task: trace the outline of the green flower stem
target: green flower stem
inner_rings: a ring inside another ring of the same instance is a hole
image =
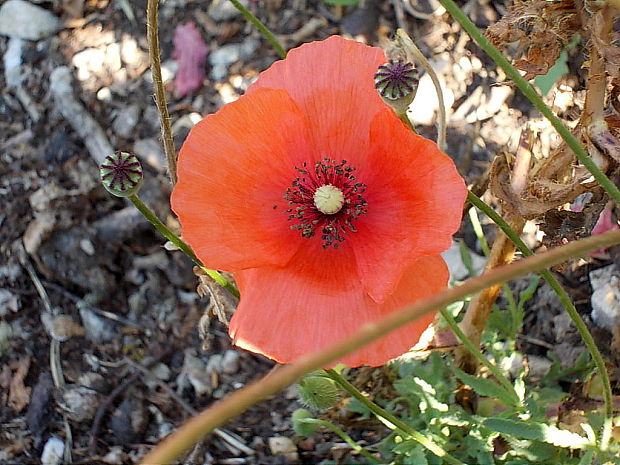
[[[237,0],[230,0],[237,9],[241,12],[243,16],[255,26],[259,31],[271,44],[283,60],[285,58],[287,53],[270,30],[254,15]]]
[[[477,237],[481,244],[482,249],[486,257],[488,258],[490,254],[490,249],[479,220],[476,208],[472,207],[469,212],[470,221]],[[508,302],[509,309],[514,323],[516,321],[517,307],[514,296],[508,284],[503,284],[502,287],[505,297]],[[516,328],[514,324],[510,330],[515,330]]]
[[[261,379],[245,386],[212,404],[208,408],[192,418],[163,440],[142,459],[141,465],[164,464],[175,463],[180,456],[208,434],[269,396],[281,391],[308,373],[332,364],[352,352],[386,335],[390,332],[436,309],[444,307],[491,286],[555,265],[575,256],[604,247],[620,244],[620,231],[609,231],[596,236],[578,240],[492,270],[481,276],[468,280],[460,286],[447,289],[430,297],[404,307],[360,328],[353,334],[336,343],[305,356],[290,365],[280,366]]]
[[[604,360],[594,340],[585,323],[577,311],[569,296],[558,280],[547,270],[540,270],[540,274],[555,292],[571,319],[591,355],[599,373],[603,386],[605,409],[605,418],[601,440],[601,451],[607,448],[611,433],[613,415],[611,386]],[[526,257],[534,255],[533,253],[510,226],[488,205],[474,194],[469,191],[468,200],[483,212],[497,224],[511,241],[515,244],[518,250]]]
[[[517,86],[530,101],[550,122],[565,142],[573,151],[580,162],[587,168],[597,181],[616,203],[620,203],[620,191],[610,179],[599,169],[579,142],[570,131],[543,101],[534,88],[523,78],[519,72],[503,55],[498,49],[494,47],[452,0],[439,0],[449,13],[463,28],[472,38],[493,60]]]
[[[462,331],[450,313],[445,308],[444,307],[440,312],[445,321],[457,337],[479,362],[484,365],[506,390],[508,394],[513,400],[515,407],[522,407],[522,403],[518,395],[510,381],[507,379],[497,366],[491,363]]]
[[[437,75],[426,58],[406,32],[402,29],[397,29],[397,36],[400,40],[402,45],[409,51],[428,73],[437,91],[439,115],[438,122],[438,131],[437,144],[440,150],[445,151],[446,149],[446,133],[447,125],[446,110],[442,90]]]
[[[414,127],[407,115],[405,110],[405,112],[401,113],[395,112],[396,114],[403,123],[412,131],[417,134],[417,132]]]
[[[410,437],[442,459],[447,463],[455,465],[464,465],[464,463],[453,457],[437,444],[427,438],[396,417],[373,402],[369,400],[358,390],[342,376],[333,369],[325,369],[327,375],[377,416],[386,420],[393,425],[396,430],[402,435]]]
[[[171,242],[183,252],[198,266],[218,284],[226,289],[233,295],[238,298],[240,292],[217,271],[205,268],[201,261],[196,256],[191,248],[181,239],[170,231],[166,226],[141,200],[135,193],[128,198],[142,214],[158,231],[162,235]]]
[[[314,424],[323,426],[331,430],[346,442],[353,449],[360,454],[364,456],[373,462],[377,464],[381,464],[382,462],[358,444],[340,428],[330,422],[318,419],[310,418],[306,418],[298,421],[310,424]]]

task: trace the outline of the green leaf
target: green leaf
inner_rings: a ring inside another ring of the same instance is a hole
[[[422,446],[418,445],[408,453],[403,463],[407,465],[429,465],[426,457],[425,450]]]
[[[523,290],[519,293],[519,305],[518,303],[519,310],[523,310],[525,303],[531,299],[534,295],[538,287],[540,280],[541,279],[539,275],[534,275],[530,278],[530,282],[527,288]]]
[[[560,429],[554,426],[528,421],[500,418],[490,418],[483,421],[484,425],[489,428],[502,434],[508,434],[521,439],[535,440],[545,442],[560,447],[575,449],[580,449],[591,444],[588,439],[569,431]]]
[[[594,457],[594,451],[592,450],[588,450],[583,456],[580,461],[578,465],[591,465]]]
[[[477,275],[474,267],[471,252],[467,246],[464,242],[459,242],[459,247],[460,257],[464,265],[467,269],[470,277],[474,277]]]
[[[546,95],[557,82],[560,79],[570,71],[567,65],[568,58],[567,49],[573,48],[582,38],[577,34],[572,38],[570,42],[561,53],[560,56],[556,62],[545,75],[537,76],[534,80],[534,85],[540,90],[543,95]]]
[[[515,398],[505,390],[502,386],[491,380],[470,375],[455,367],[454,368],[455,374],[462,382],[468,385],[479,395],[499,399],[506,405],[511,406],[518,406],[519,400]]]
[[[546,95],[556,83],[557,81],[568,73],[569,69],[567,65],[568,56],[566,50],[563,50],[555,64],[553,65],[545,75],[537,76],[534,80],[534,85],[540,90],[543,95]]]
[[[360,414],[363,418],[368,419],[371,415],[371,411],[363,404],[355,398],[350,398],[346,405],[346,409],[351,412]]]

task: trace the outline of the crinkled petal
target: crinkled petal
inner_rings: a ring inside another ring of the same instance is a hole
[[[387,60],[382,50],[336,36],[332,36],[324,41],[305,44],[289,52],[286,59],[275,63],[260,75],[259,79],[248,90],[248,95],[261,88],[281,88],[287,91],[307,117],[312,129],[313,145],[316,149],[314,161],[324,157],[352,162],[357,158],[363,158],[367,149],[370,123],[375,115],[386,107],[374,87],[374,75],[378,67]]]
[[[183,236],[198,256],[208,267],[233,271],[246,268],[270,265],[283,265],[292,257],[303,240],[298,233],[291,231],[283,195],[297,174],[294,168],[310,156],[306,121],[295,104],[284,90],[261,89],[224,107],[215,114],[206,117],[192,129],[179,154],[178,182],[172,193],[171,204],[181,223]]]
[[[369,295],[379,303],[392,293],[404,271],[414,261],[422,256],[439,254],[451,246],[451,237],[460,226],[462,208],[467,192],[464,182],[451,159],[439,150],[434,142],[418,136],[405,127],[391,111],[385,110],[374,119],[371,128],[370,148],[367,161],[361,168],[358,178],[367,184],[366,199],[368,203],[368,212],[356,225],[358,232],[348,237],[355,252],[360,277]]]
[[[379,313],[374,317],[377,319],[399,310],[420,300],[433,296],[444,290],[447,286],[449,278],[449,272],[445,262],[439,255],[422,257],[408,266],[393,293],[384,303],[379,305]],[[375,342],[344,358],[342,362],[349,366],[356,366],[365,365],[376,366],[383,365],[388,361],[405,353],[418,342],[421,335],[434,320],[436,312],[430,312],[410,323],[392,332]]]
[[[448,274],[445,264],[440,257],[423,257],[418,266],[424,269],[424,274],[416,267],[410,269],[394,294],[381,306],[368,297],[355,276],[355,263],[350,250],[345,248],[324,257],[315,257],[319,251],[309,248],[299,252],[285,269],[272,267],[258,270],[245,270],[236,274],[242,297],[230,325],[230,332],[235,344],[244,349],[259,353],[282,363],[291,363],[303,356],[332,344],[352,334],[364,324],[373,321],[415,300],[429,296],[441,290],[447,284]],[[349,356],[340,361],[351,366],[369,365],[378,366],[405,352],[416,343],[420,335],[432,320],[432,316],[425,316],[418,322],[412,323]]]

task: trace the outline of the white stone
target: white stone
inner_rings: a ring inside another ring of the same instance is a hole
[[[210,5],[207,11],[208,15],[216,22],[224,21],[228,21],[233,19],[240,15],[239,11],[230,1],[226,0],[213,0]],[[244,7],[248,7],[248,0],[238,0]]]
[[[188,381],[193,388],[197,396],[200,396],[205,394],[210,395],[213,390],[211,383],[210,377],[205,364],[201,359],[193,355],[190,351],[186,351],[185,355],[184,364],[181,372],[177,379],[178,390],[182,390],[187,384]]]
[[[431,125],[435,120],[435,116],[439,106],[439,102],[436,91],[429,74],[427,73],[421,77],[417,91],[416,96],[407,113],[410,119],[414,124],[425,125]],[[446,111],[447,113],[454,103],[455,99],[454,93],[446,86],[444,78],[440,75],[438,78],[443,95]]]
[[[589,273],[593,291],[591,298],[592,311],[591,316],[593,321],[599,326],[607,329],[611,331],[620,324],[620,271],[615,265],[611,265]]]
[[[274,437],[270,437],[268,440],[270,450],[273,455],[281,455],[285,457],[288,461],[294,463],[298,463],[299,458],[296,446],[290,438],[279,436]]]
[[[0,316],[5,316],[13,312],[17,312],[21,307],[21,302],[19,296],[6,289],[0,289]]]
[[[0,35],[35,41],[46,38],[54,34],[60,27],[60,22],[57,17],[47,10],[24,0],[8,0],[0,9]]]
[[[120,110],[113,122],[112,126],[115,133],[119,136],[125,138],[129,138],[134,134],[134,130],[139,120],[140,114],[140,106],[136,104],[132,104],[127,106]]]
[[[44,447],[41,457],[41,461],[42,465],[58,465],[62,462],[64,451],[64,442],[56,437],[51,437],[47,442]]]
[[[454,241],[451,248],[441,254],[441,255],[447,264],[450,272],[450,281],[465,279],[469,274],[469,272],[462,260],[460,250],[460,246],[459,242]],[[487,259],[475,253],[470,250],[470,253],[474,270],[479,274],[483,271]]]
[[[222,360],[221,365],[222,372],[226,374],[234,374],[238,372],[240,368],[240,357],[238,352],[232,349],[226,351]]]
[[[161,144],[155,139],[149,138],[147,139],[142,139],[135,141],[133,149],[134,153],[139,157],[141,161],[144,161],[160,172],[165,172],[166,168],[166,163],[165,156]]]
[[[21,74],[23,39],[13,37],[9,40],[7,49],[3,57],[5,74],[7,85],[12,88],[18,87],[21,83],[22,79]]]
[[[82,325],[86,332],[86,338],[94,342],[102,342],[113,339],[116,335],[113,325],[107,320],[99,316],[87,307],[82,307],[78,309],[82,320]]]
[[[59,401],[59,405],[71,420],[79,423],[89,421],[93,419],[101,402],[101,395],[95,391],[86,387],[72,385],[65,388]]]
[[[229,44],[223,46],[210,53],[208,60],[212,68],[210,75],[215,82],[223,79],[228,75],[228,67],[240,59],[246,59],[250,58],[259,46],[259,43],[255,38],[249,37],[241,43]]]
[[[214,354],[209,357],[206,367],[206,371],[209,373],[213,372],[217,373],[221,373],[222,369],[223,355],[219,354]]]

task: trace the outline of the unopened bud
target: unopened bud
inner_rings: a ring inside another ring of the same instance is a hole
[[[102,182],[105,188],[112,194],[119,197],[127,197],[136,193],[139,189],[142,183],[143,177],[143,171],[140,163],[138,159],[133,153],[118,151],[113,154],[106,157],[104,161],[100,166],[100,173]]]
[[[315,373],[311,373],[300,380],[298,387],[298,391],[301,403],[311,408],[318,410],[325,410],[336,405],[340,398],[340,392],[334,381],[324,376],[319,375]]]
[[[389,105],[398,113],[404,113],[413,100],[415,96],[419,82],[419,73],[413,64],[402,59],[390,60],[386,63],[380,66],[374,77],[375,87],[384,101]]]
[[[313,423],[305,421],[305,420],[314,418],[308,410],[304,409],[298,409],[293,412],[291,417],[293,428],[298,435],[308,437],[315,433],[317,429],[317,425]]]

